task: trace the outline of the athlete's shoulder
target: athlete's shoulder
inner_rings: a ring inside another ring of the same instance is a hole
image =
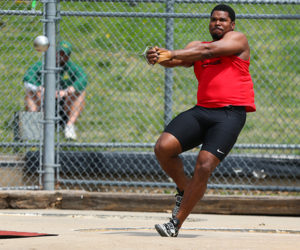
[[[247,40],[247,38],[245,34],[241,32],[237,31],[230,31],[226,33],[225,34],[223,38],[228,39],[243,39]]]
[[[223,38],[227,45],[232,46],[230,45],[234,45],[234,49],[233,47],[234,52],[233,55],[235,55],[246,61],[249,59],[250,55],[250,49],[248,41],[246,36],[244,33],[236,31],[231,31],[227,33],[226,33]]]
[[[186,46],[185,48],[189,48],[200,45],[201,44],[203,43],[200,41],[191,41],[193,42],[189,42]]]

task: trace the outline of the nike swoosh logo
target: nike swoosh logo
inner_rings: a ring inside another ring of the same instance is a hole
[[[217,152],[223,154],[225,153],[223,152],[218,149],[217,148]]]

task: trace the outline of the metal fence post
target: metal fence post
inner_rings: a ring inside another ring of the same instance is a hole
[[[46,36],[49,38],[50,46],[45,56],[45,89],[44,112],[44,131],[43,154],[43,189],[48,190],[54,190],[55,176],[55,170],[54,172],[55,164],[55,107],[56,75],[56,10],[56,0],[52,0],[45,3],[45,18],[44,22],[46,23]]]
[[[165,87],[164,100],[165,98],[164,107],[164,124],[165,126],[171,121],[172,117],[172,106],[173,102],[172,98],[173,94],[173,69],[171,68],[165,68]],[[166,17],[166,48],[170,50],[174,49],[173,48],[173,42],[174,36],[173,38],[174,28],[174,19],[170,17]],[[174,13],[174,0],[169,0],[171,1],[166,1],[166,13]]]

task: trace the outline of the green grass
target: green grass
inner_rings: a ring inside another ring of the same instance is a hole
[[[148,66],[140,55],[146,46],[155,44],[165,47],[165,19],[138,18],[63,17],[60,23],[60,37],[70,41],[73,45],[72,59],[84,68],[89,77],[86,108],[77,124],[79,132],[79,142],[154,142],[163,129],[164,97],[164,69],[159,66]],[[238,141],[240,143],[252,143],[299,144],[299,129],[300,125],[299,76],[300,69],[299,56],[300,29],[297,20],[243,20],[237,20],[237,29],[247,35],[251,49],[251,65],[250,69],[255,86],[257,112],[249,114],[246,125]],[[41,17],[23,16],[0,16],[0,38],[2,42],[0,46],[1,92],[0,124],[1,142],[13,141],[11,122],[13,113],[23,109],[24,92],[22,78],[26,70],[31,64],[40,59],[41,55],[34,51],[32,44],[34,38],[43,32]],[[173,110],[175,115],[195,104],[197,84],[192,68],[179,68],[174,70]],[[210,40],[208,29],[208,20],[188,19],[174,19],[174,49],[180,49],[193,40]],[[61,10],[86,11],[137,11],[165,12],[164,4],[139,4],[134,8],[125,3],[114,4],[110,3],[61,3]],[[233,5],[237,13],[283,13],[299,13],[299,5],[284,6],[252,5]],[[208,13],[213,5],[184,4],[175,7],[176,12]],[[26,5],[15,5],[1,2],[0,9],[29,9]],[[41,3],[36,7],[41,10]]]

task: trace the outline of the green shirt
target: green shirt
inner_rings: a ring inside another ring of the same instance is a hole
[[[59,88],[61,89],[65,89],[69,86],[74,86],[75,90],[80,92],[81,91],[85,90],[87,83],[87,76],[81,67],[69,60],[68,61],[64,66],[63,66],[61,71],[60,72],[60,81]],[[42,72],[41,74],[42,66],[42,62],[37,62],[29,68],[26,72],[22,81],[30,83],[36,86],[40,86],[41,84],[41,80]]]

